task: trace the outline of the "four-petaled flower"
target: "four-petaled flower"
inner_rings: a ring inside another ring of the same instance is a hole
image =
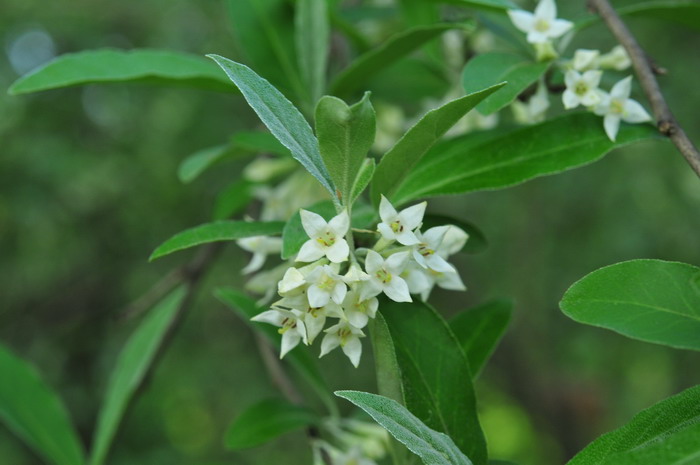
[[[576,107],[580,104],[584,106],[589,107],[596,105],[601,101],[601,92],[598,87],[603,72],[596,70],[592,70],[586,71],[582,74],[574,70],[568,70],[565,75],[565,79],[566,89],[563,94],[563,104],[566,109],[572,109]]]
[[[392,206],[388,199],[382,195],[379,209],[380,217],[382,221],[377,227],[383,238],[390,241],[395,240],[404,245],[413,245],[418,243],[419,241],[413,231],[420,226],[428,202],[423,202],[419,204],[409,207],[399,212]]]
[[[409,252],[400,252],[392,254],[385,261],[380,254],[373,250],[369,250],[366,259],[366,271],[371,277],[362,288],[362,298],[365,299],[383,292],[392,300],[399,302],[412,302],[409,291],[408,285],[400,275],[407,265],[409,257]]]
[[[325,355],[340,345],[341,348],[354,366],[358,368],[362,350],[362,345],[359,338],[364,337],[364,332],[360,329],[355,327],[345,320],[341,320],[335,325],[330,327],[324,331],[326,333],[321,344],[321,357]]]
[[[334,263],[339,263],[347,260],[349,255],[349,247],[347,242],[344,237],[348,230],[350,221],[347,210],[345,210],[327,222],[318,214],[302,209],[300,213],[303,228],[310,239],[303,244],[297,256],[296,260],[300,262],[312,262],[324,256]]]
[[[631,83],[632,77],[628,76],[615,84],[612,88],[610,94],[604,94],[601,102],[595,109],[595,113],[604,117],[604,126],[606,133],[611,141],[615,141],[619,128],[620,120],[631,123],[638,123],[650,121],[651,117],[642,106],[636,101],[629,98],[631,91]]]
[[[527,42],[535,44],[548,42],[551,39],[558,38],[572,28],[573,23],[569,21],[556,18],[557,12],[554,0],[541,0],[535,9],[534,14],[523,10],[508,10],[508,14],[511,20],[516,27],[527,34]]]
[[[282,358],[292,349],[297,346],[299,342],[303,340],[305,344],[308,343],[305,325],[303,319],[304,314],[300,311],[292,308],[288,309],[273,308],[255,316],[250,320],[267,323],[280,327],[278,331],[282,336],[281,341],[281,349],[280,358]]]
[[[376,297],[371,297],[367,299],[363,299],[361,294],[356,291],[349,291],[346,296],[343,302],[343,307],[345,310],[345,315],[351,325],[357,328],[362,328],[367,325],[369,318],[374,318],[378,308],[378,301]]]
[[[253,253],[251,260],[246,267],[241,270],[245,274],[251,273],[259,270],[264,265],[267,255],[275,253],[278,254],[282,251],[282,239],[278,237],[260,236],[254,236],[237,240],[236,242],[240,247],[249,252]]]
[[[331,300],[337,304],[341,304],[345,297],[347,291],[347,287],[342,277],[337,274],[339,266],[335,265],[326,265],[317,267],[307,276],[306,280],[310,285],[308,289],[308,301],[312,307],[320,307],[324,306]]]
[[[424,234],[417,233],[420,243],[413,247],[413,256],[416,262],[421,266],[439,272],[455,272],[454,267],[447,262],[441,255],[437,253],[442,242],[450,226],[441,226],[428,229]]]

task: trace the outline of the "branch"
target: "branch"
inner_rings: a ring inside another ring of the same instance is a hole
[[[659,87],[655,74],[659,74],[662,69],[648,59],[646,54],[630,31],[612,7],[608,0],[589,0],[589,5],[602,19],[616,38],[623,46],[629,55],[641,85],[649,101],[660,132],[671,139],[696,174],[700,177],[700,153],[674,117]]]

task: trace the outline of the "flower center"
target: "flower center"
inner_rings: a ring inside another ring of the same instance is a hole
[[[392,281],[392,276],[389,272],[382,268],[377,271],[375,275],[382,283],[387,284]]]
[[[352,333],[350,329],[346,328],[342,328],[338,330],[337,334],[340,339],[340,344],[343,348],[346,344],[348,339]]]
[[[329,247],[335,244],[336,240],[336,235],[329,231],[327,231],[322,235],[316,238],[317,242],[322,245],[326,247]]]
[[[545,32],[549,30],[550,26],[549,21],[548,21],[544,19],[538,19],[535,23],[534,25],[534,29],[539,32]]]
[[[307,311],[307,315],[308,314],[315,318],[319,316],[319,313],[322,308],[323,307],[308,307]]]
[[[617,99],[613,99],[610,104],[610,109],[612,113],[622,114],[624,110],[624,104],[621,100]]]
[[[582,96],[586,94],[588,92],[589,88],[587,84],[583,81],[578,81],[575,86],[574,90],[577,95]]]
[[[318,287],[322,290],[327,291],[331,291],[335,286],[335,280],[327,275],[324,275],[324,276],[318,284]]]
[[[427,246],[427,244],[422,244],[418,247],[418,251],[422,256],[427,258],[435,253],[435,250],[432,249]]]
[[[390,223],[390,227],[394,233],[400,233],[404,231],[404,227],[401,223],[400,220],[396,220]]]
[[[282,327],[278,329],[278,333],[283,334],[289,330],[289,329],[296,328],[297,324],[296,320],[288,317],[286,317],[282,322]]]

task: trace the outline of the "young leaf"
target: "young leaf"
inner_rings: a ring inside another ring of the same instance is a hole
[[[646,139],[659,138],[658,132],[652,125],[625,125],[621,129],[616,142],[611,142],[605,134],[600,118],[588,113],[572,113],[540,124],[504,133],[500,128],[486,133],[492,137],[478,136],[481,142],[475,146],[469,143],[472,134],[456,138],[436,146],[428,153],[407,177],[392,199],[395,205],[400,205],[417,198],[464,193],[481,190],[503,188],[518,184],[535,177],[557,173],[598,160],[613,149]]]
[[[384,299],[379,308],[386,322],[394,342],[397,358],[401,372],[406,407],[429,427],[451,436],[459,448],[478,465],[487,463],[486,445],[477,415],[476,402],[468,361],[457,340],[442,317],[432,307],[422,303],[400,304]]]
[[[0,420],[13,432],[25,441],[32,449],[49,462],[55,465],[80,465],[84,463],[84,451],[64,405],[58,396],[39,376],[33,367],[13,354],[4,346],[0,344],[0,416]]]
[[[330,87],[332,95],[345,96],[351,94],[365,84],[371,77],[398,60],[416,50],[426,43],[448,30],[463,26],[455,24],[433,24],[435,25],[415,27],[392,37],[379,47],[364,54],[357,58],[346,68],[336,76]]]
[[[284,226],[284,222],[257,222],[235,221],[218,221],[205,224],[180,232],[159,246],[149,257],[149,261],[151,261],[174,252],[207,243],[234,240],[248,237],[264,235],[277,235],[281,234]]]
[[[295,34],[297,53],[302,80],[309,94],[309,100],[312,106],[322,96],[325,89],[330,37],[330,30],[327,0],[298,0],[296,5]]]
[[[404,135],[382,158],[378,166],[371,185],[371,193],[374,204],[378,204],[381,194],[393,200],[393,194],[428,150],[461,118],[483,100],[505,84],[501,83],[477,92],[461,97],[427,113],[411,128]]]
[[[512,102],[521,93],[528,87],[535,82],[545,73],[549,66],[549,62],[543,62],[537,63],[528,61],[519,56],[505,53],[487,53],[478,55],[467,62],[462,75],[462,83],[466,92],[471,93],[483,88],[493,83],[506,81],[507,85],[497,92],[483,100],[476,108],[481,114],[488,115],[496,112]]]
[[[458,227],[465,231],[469,236],[461,252],[473,254],[479,253],[483,251],[487,248],[488,244],[487,240],[483,232],[474,225],[468,222],[448,216],[429,213],[424,216],[422,230],[426,230],[432,227],[447,225],[453,225]]]
[[[474,380],[478,376],[483,367],[492,354],[504,333],[510,321],[512,312],[512,302],[505,300],[495,300],[457,314],[449,323],[451,328],[467,357]]]
[[[147,374],[155,356],[172,324],[186,293],[184,287],[179,287],[173,291],[151,310],[128,340],[118,358],[110,378],[104,400],[100,410],[99,414],[89,461],[89,465],[101,465],[104,461],[129,403],[138,388]]]
[[[365,93],[361,101],[350,107],[337,97],[325,96],[318,102],[316,109],[316,132],[319,143],[321,155],[333,181],[340,194],[341,201],[345,205],[352,205],[352,188],[365,158],[374,141],[376,128],[375,113],[369,99],[369,93]]]
[[[337,414],[337,406],[329,388],[319,368],[315,358],[311,356],[309,350],[294,349],[287,354],[284,359],[292,365],[296,373],[300,374],[321,400],[331,413]],[[258,306],[254,300],[237,290],[230,288],[217,288],[214,295],[228,307],[237,313],[246,324],[251,325],[251,318],[266,310],[265,308]],[[255,324],[254,329],[263,333],[275,348],[280,349],[280,336],[276,329],[269,325]]]
[[[239,179],[228,186],[222,191],[218,195],[215,202],[213,215],[213,219],[217,221],[226,220],[246,208],[252,199],[253,187],[256,185],[244,179]]]
[[[698,463],[692,461],[654,460],[640,459],[645,455],[643,451],[649,449],[653,453],[657,451],[657,446],[671,450],[677,449],[666,441],[683,432],[681,446],[688,438],[688,434],[694,439],[686,442],[695,446],[696,459],[700,454],[700,432],[697,428],[700,423],[700,386],[696,386],[660,402],[634,416],[628,424],[616,430],[603,435],[590,444],[569,461],[566,465],[607,465],[628,463],[647,464]],[[695,428],[687,434],[683,433],[690,427]],[[639,458],[639,461],[630,461],[631,458]],[[636,454],[637,449],[643,454]],[[686,454],[682,458],[689,458]]]
[[[130,82],[165,85],[176,85],[228,92],[237,92],[223,73],[209,62],[198,56],[179,52],[152,50],[147,49],[128,51],[109,49],[103,49],[62,55],[18,79],[8,90],[11,95],[15,95],[67,87],[98,83]]]
[[[267,81],[259,76],[248,67],[217,55],[208,55],[222,68],[239,89],[249,104],[274,136],[286,147],[291,151],[293,157],[301,163],[334,197],[335,189],[321,157],[318,142],[307,122],[295,106]]]
[[[318,419],[314,413],[308,409],[280,399],[268,399],[250,406],[237,417],[230,426],[225,437],[225,444],[227,448],[235,450],[253,447],[263,444],[284,434],[316,423]]]
[[[375,421],[386,429],[389,433],[410,450],[421,458],[425,465],[472,465],[471,461],[460,450],[448,435],[431,429],[398,402],[382,396],[358,391],[335,391],[337,396],[348,400],[369,414]]]
[[[359,197],[364,191],[372,180],[376,167],[376,161],[372,158],[366,158],[362,164],[352,187],[349,202],[350,205],[354,204]]]
[[[566,292],[560,303],[561,310],[568,316],[578,322],[606,328],[632,338],[684,349],[700,350],[700,290],[693,284],[700,276],[700,268],[682,263],[657,260],[633,260],[604,267],[589,274],[571,286]]]

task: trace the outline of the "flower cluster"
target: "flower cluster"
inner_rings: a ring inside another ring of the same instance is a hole
[[[411,294],[420,295],[425,301],[435,285],[450,290],[466,290],[456,269],[445,259],[462,249],[468,237],[467,233],[452,224],[421,230],[426,201],[398,212],[386,198],[382,196],[379,211],[380,220],[376,232],[378,238],[372,248],[353,249],[348,242],[351,238],[349,214],[345,209],[329,221],[317,214],[306,210],[300,210],[301,224],[309,238],[299,251],[295,261],[307,265],[287,268],[277,286],[277,291],[281,299],[273,303],[270,309],[256,316],[252,320],[276,325],[281,336],[281,357],[301,342],[310,346],[322,332],[321,357],[339,346],[355,367],[359,365],[362,349],[361,338],[365,337],[363,329],[376,314],[381,293],[395,302],[412,302]],[[326,328],[327,322],[332,319],[332,324]]]
[[[638,102],[629,98],[631,91],[631,76],[626,77],[613,86],[609,93],[599,88],[604,69],[622,71],[630,67],[631,61],[623,47],[618,45],[606,54],[601,54],[599,50],[580,49],[575,52],[573,59],[560,61],[566,87],[562,97],[564,109],[573,109],[582,106],[599,115],[604,117],[604,129],[610,140],[615,141],[618,133],[620,122],[639,123],[651,120],[650,116]],[[573,22],[557,18],[557,12],[554,0],[541,0],[533,13],[522,10],[509,10],[508,14],[515,27],[527,34],[527,41],[534,44],[539,61],[550,60],[558,57],[551,40],[561,37],[573,28]],[[529,123],[542,121],[549,104],[546,87],[541,79],[535,94],[527,104],[518,101],[512,106],[516,120]]]

